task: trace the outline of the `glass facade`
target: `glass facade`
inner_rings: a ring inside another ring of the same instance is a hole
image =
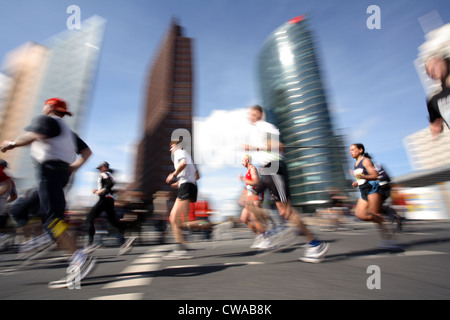
[[[275,124],[280,130],[281,135],[280,139],[286,147],[284,153],[288,168],[290,189],[292,197],[292,205],[301,206],[311,209],[318,205],[326,205],[330,200],[328,189],[334,187],[343,190],[347,188],[349,183],[345,178],[344,168],[346,162],[345,149],[338,147],[343,145],[342,138],[334,134],[332,121],[328,108],[326,94],[323,87],[312,34],[305,17],[301,16],[291,20],[278,28],[268,37],[261,50],[258,59],[258,76],[263,104],[268,122]]]

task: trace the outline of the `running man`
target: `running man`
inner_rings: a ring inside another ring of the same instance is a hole
[[[258,164],[261,169],[261,178],[257,190],[258,193],[262,193],[267,189],[270,191],[275,201],[279,214],[293,225],[306,237],[308,244],[305,249],[304,255],[298,259],[305,262],[317,263],[322,261],[329,248],[329,244],[318,240],[315,237],[308,229],[301,219],[300,213],[291,206],[288,185],[287,168],[285,163],[281,157],[281,151],[283,146],[279,139],[280,134],[278,129],[273,125],[263,120],[263,110],[261,106],[256,105],[249,108],[249,120],[252,126],[252,133],[250,139],[250,144],[244,146],[246,150],[255,152],[253,158]],[[252,210],[260,211],[262,208],[253,207]]]
[[[197,193],[198,193],[196,180],[200,178],[197,170],[188,151],[183,148],[181,137],[179,140],[170,141],[170,149],[175,169],[175,171],[169,174],[166,181],[169,184],[175,185],[178,189],[178,194],[170,214],[169,219],[176,242],[176,249],[164,257],[166,259],[189,259],[193,257],[187,251],[183,237],[182,230],[182,216],[187,220],[190,208],[190,204],[197,202]],[[176,183],[174,181],[178,179]]]
[[[41,115],[35,118],[29,127],[25,128],[25,132],[12,141],[5,141],[0,144],[0,151],[6,152],[15,148],[31,145],[30,154],[35,161],[39,180],[38,190],[40,201],[40,210],[43,217],[43,226],[60,248],[67,250],[72,254],[66,278],[48,284],[52,288],[60,288],[70,286],[76,281],[83,279],[92,270],[95,260],[76,245],[76,239],[67,232],[68,224],[64,221],[64,217],[66,203],[65,199],[64,188],[68,183],[71,175],[77,170],[88,160],[92,153],[90,149],[84,141],[70,129],[63,119],[67,115],[72,115],[67,109],[67,105],[65,101],[59,98],[51,98],[45,102]]]

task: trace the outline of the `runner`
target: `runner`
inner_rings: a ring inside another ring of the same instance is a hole
[[[261,178],[257,189],[257,193],[262,193],[267,189],[271,192],[280,215],[291,223],[300,233],[306,237],[308,243],[305,249],[304,255],[298,259],[305,262],[317,263],[322,261],[329,248],[329,244],[318,240],[315,237],[308,229],[301,219],[300,213],[291,206],[288,186],[287,173],[287,167],[281,156],[281,151],[283,146],[279,139],[279,130],[271,124],[263,120],[263,110],[261,106],[256,105],[249,108],[249,120],[252,126],[252,131],[250,139],[250,144],[245,145],[245,150],[254,152],[253,158],[257,160],[258,164],[261,169]],[[260,211],[264,209],[253,206],[252,210]]]
[[[8,204],[17,199],[17,193],[16,189],[15,184],[12,178],[7,175],[4,171],[7,167],[7,163],[4,159],[0,159],[0,229],[4,229],[7,225],[8,217],[8,213],[6,208]],[[14,238],[11,234],[5,233],[0,233],[0,251],[8,249],[14,242]]]
[[[387,227],[386,221],[382,214],[382,204],[384,200],[383,194],[379,184],[379,173],[375,168],[372,162],[369,154],[365,152],[365,148],[363,144],[358,143],[350,145],[350,154],[355,160],[354,169],[353,173],[356,181],[351,184],[355,188],[359,188],[360,194],[360,198],[356,204],[355,213],[356,217],[364,221],[371,221],[377,224],[381,232],[382,238],[383,240],[380,247],[389,248],[393,248],[395,245],[392,238],[393,235],[391,230]]]
[[[436,138],[442,133],[444,122],[448,127],[450,124],[450,58],[447,58],[440,55],[436,55],[428,59],[425,64],[426,72],[431,79],[441,82],[442,89],[428,100],[427,107],[429,115],[430,129],[433,137]]]
[[[132,245],[135,240],[135,236],[125,240],[124,234],[126,225],[118,221],[114,207],[113,187],[115,183],[112,175],[112,171],[108,162],[104,161],[98,165],[97,170],[99,170],[100,176],[98,179],[97,188],[93,190],[93,193],[99,197],[98,201],[91,209],[86,218],[86,227],[88,231],[88,243],[86,249],[91,252],[99,247],[93,244],[95,233],[95,227],[94,222],[102,212],[106,213],[108,222],[117,229],[119,233],[119,239],[121,246],[119,252],[119,256],[127,253],[132,249]]]
[[[183,148],[181,136],[179,140],[170,141],[170,149],[175,169],[175,171],[169,174],[166,180],[167,183],[179,189],[178,190],[178,195],[176,200],[170,213],[169,219],[176,242],[176,249],[164,257],[166,259],[188,259],[192,258],[186,248],[182,232],[182,216],[184,216],[186,221],[189,213],[191,203],[195,203],[197,200],[197,195],[198,191],[196,182],[199,178],[198,172],[193,162],[190,154]]]
[[[243,206],[240,220],[244,223],[257,235],[251,248],[259,248],[265,239],[264,235],[267,231],[270,222],[274,226],[273,220],[267,215],[265,211],[259,210],[255,212],[251,211],[253,206],[260,208],[262,208],[262,202],[264,198],[264,194],[258,194],[256,190],[260,180],[258,172],[255,166],[252,164],[250,155],[246,154],[242,160],[242,164],[247,170],[246,176],[239,175],[239,180],[244,182],[245,186],[240,197],[239,203]]]
[[[64,220],[64,216],[66,203],[65,199],[64,188],[69,181],[71,175],[86,162],[92,153],[88,145],[69,129],[62,117],[72,115],[67,109],[67,105],[64,100],[57,98],[51,98],[45,102],[41,116],[36,117],[30,126],[25,128],[25,132],[13,141],[4,141],[0,146],[2,153],[15,148],[31,145],[31,156],[35,160],[39,181],[38,189],[40,201],[40,210],[43,217],[43,225],[52,238],[60,248],[66,250],[72,255],[66,278],[48,284],[53,288],[59,288],[73,285],[74,281],[81,281],[92,269],[95,263],[94,259],[77,246],[75,238],[67,232],[68,225]]]

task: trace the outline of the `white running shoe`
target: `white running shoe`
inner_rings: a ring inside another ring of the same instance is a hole
[[[264,239],[264,235],[262,234],[256,236],[253,243],[250,247],[251,248],[258,248],[258,246]]]
[[[322,241],[319,245],[315,246],[308,245],[305,249],[304,256],[299,258],[300,261],[311,263],[319,263],[323,261],[325,255],[328,251],[329,247],[329,243],[323,242]]]
[[[91,254],[92,253],[98,249],[103,245],[100,244],[93,244],[89,245],[85,247],[84,246],[83,253],[87,254]]]
[[[83,260],[83,258],[71,264],[67,269],[67,275],[63,278],[59,280],[53,281],[48,284],[48,288],[52,289],[66,288],[73,289],[80,289],[81,282],[93,269],[97,260],[91,256],[86,256]]]
[[[168,260],[177,260],[190,259],[194,257],[187,252],[189,251],[183,250],[175,250],[163,257],[163,259]]]
[[[126,254],[131,251],[133,244],[136,239],[136,237],[132,237],[128,239],[127,239],[124,244],[120,247],[118,255],[122,255]]]

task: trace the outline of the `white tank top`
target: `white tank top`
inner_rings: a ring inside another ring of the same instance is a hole
[[[31,144],[31,155],[37,162],[42,164],[47,161],[62,161],[71,164],[75,160],[76,154],[76,147],[74,139],[73,133],[70,129],[61,118],[56,116],[52,116],[58,123],[61,131],[59,135],[54,137],[35,141]]]

